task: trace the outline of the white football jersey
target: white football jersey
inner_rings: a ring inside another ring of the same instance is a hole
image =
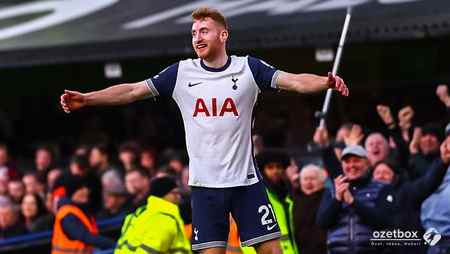
[[[262,90],[275,88],[278,70],[258,59],[249,56],[243,57],[231,56],[222,68],[211,68],[206,66],[201,59],[190,59],[184,60],[170,66],[157,75],[147,80],[148,86],[153,96],[165,96],[173,98],[181,111],[185,129],[187,150],[189,157],[189,185],[193,186],[218,188],[250,185],[260,181],[253,156],[252,135],[252,116],[258,93]]]

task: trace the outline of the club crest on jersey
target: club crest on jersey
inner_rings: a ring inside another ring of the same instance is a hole
[[[235,116],[239,116],[236,105],[232,98],[227,97],[224,101],[220,108],[220,110],[218,110],[219,108],[217,102],[217,98],[211,98],[211,103],[205,103],[205,100],[199,97],[196,101],[193,117],[197,117],[198,116],[203,115],[207,117],[213,117],[218,116],[222,117],[226,114],[232,114]]]
[[[233,84],[232,88],[233,90],[237,90],[237,88],[238,88],[236,83],[238,80],[238,78],[236,78],[233,76],[232,75],[232,80]]]

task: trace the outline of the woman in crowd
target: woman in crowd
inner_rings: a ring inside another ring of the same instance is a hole
[[[41,216],[45,215],[46,211],[43,200],[38,195],[34,193],[29,193],[31,194],[26,194],[22,200],[21,207],[21,213],[23,220],[24,224],[28,231],[33,232],[35,223]]]

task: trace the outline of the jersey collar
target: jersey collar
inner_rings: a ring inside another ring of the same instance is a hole
[[[230,66],[231,62],[231,56],[228,56],[228,59],[225,65],[221,67],[217,68],[209,67],[205,65],[203,59],[200,59],[200,64],[202,68],[208,71],[213,72],[221,72],[225,70]]]

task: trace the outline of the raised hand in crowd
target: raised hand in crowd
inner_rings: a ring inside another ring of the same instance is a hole
[[[356,145],[360,144],[364,137],[364,134],[361,126],[357,124],[353,124],[351,129],[348,135],[344,137],[344,141],[347,146],[352,145]]]
[[[376,109],[378,114],[382,120],[384,124],[390,128],[394,128],[395,126],[394,118],[393,117],[390,107],[385,105],[377,105]]]
[[[442,161],[447,165],[450,164],[450,136],[448,136],[441,145],[440,148],[440,152]]]
[[[399,110],[398,114],[398,118],[399,122],[398,124],[401,130],[404,141],[409,142],[410,140],[409,130],[412,126],[412,120],[414,116],[415,113],[412,107],[408,105]]]
[[[436,90],[436,94],[441,101],[442,102],[448,107],[450,107],[450,96],[448,90],[448,88],[446,84],[439,84]]]
[[[327,130],[326,127],[317,127],[313,137],[313,142],[322,147],[324,147],[328,145],[329,143],[329,135]]]
[[[408,105],[399,110],[398,114],[399,126],[402,130],[408,130],[412,125],[412,120],[414,116],[415,113],[412,107]]]
[[[422,130],[420,127],[416,127],[414,130],[413,136],[410,144],[409,147],[410,154],[415,154],[419,153],[419,146],[420,140],[422,136]]]

